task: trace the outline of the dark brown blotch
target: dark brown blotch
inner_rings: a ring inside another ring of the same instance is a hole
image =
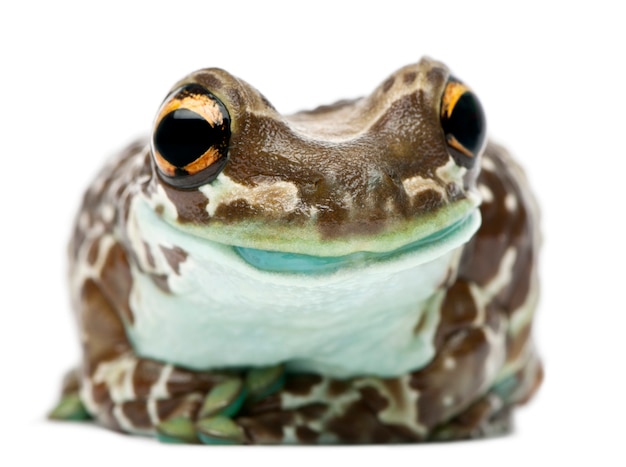
[[[164,399],[160,399],[156,401],[157,416],[161,421],[176,417],[187,417],[191,419],[195,419],[200,408],[202,400],[189,397],[189,393],[183,396]]]
[[[306,426],[297,426],[295,432],[297,437],[300,442],[304,444],[314,444],[318,441],[319,435],[317,432]]]
[[[207,393],[212,387],[225,379],[224,375],[217,372],[199,372],[183,369],[185,368],[174,367],[166,384],[167,389],[169,394],[174,395],[182,395],[194,392],[203,393]]]
[[[412,200],[412,212],[418,212],[423,213],[434,212],[445,204],[444,200],[439,192],[433,189],[426,189],[415,196]]]
[[[255,219],[259,217],[260,211],[255,207],[251,205],[245,200],[241,199],[237,199],[227,204],[220,204],[214,214],[214,218],[226,224],[233,223],[246,219]]]
[[[415,80],[417,76],[417,73],[412,71],[411,72],[407,72],[403,74],[403,80],[404,84],[408,85],[412,84]]]
[[[359,392],[363,401],[373,412],[377,413],[384,409],[388,407],[389,403],[386,398],[381,395],[376,388],[368,386],[368,387],[359,388]]]
[[[478,315],[478,310],[468,283],[464,281],[457,281],[447,292],[441,307],[441,317],[435,340],[436,344],[436,348],[440,348],[445,341],[453,334],[464,328],[470,327]]]
[[[433,67],[427,71],[427,81],[434,83],[444,83],[449,76],[449,73],[447,69],[442,67],[437,66]]]
[[[278,412],[264,413],[253,418],[249,417],[241,417],[236,420],[239,425],[243,427],[248,438],[255,444],[279,444],[283,439],[283,427],[293,424],[294,418],[292,412],[280,411]]]
[[[309,395],[314,387],[322,382],[323,380],[321,376],[313,374],[294,374],[288,376],[283,390],[288,393],[299,396],[305,396]]]
[[[150,268],[155,268],[156,265],[154,257],[151,250],[150,245],[146,242],[144,240],[143,245],[144,249],[147,263]]]
[[[144,429],[148,429],[152,428],[152,423],[145,400],[136,400],[123,403],[122,407],[122,412],[126,417],[133,424],[135,428]]]
[[[92,241],[88,249],[87,256],[87,262],[92,266],[96,264],[98,258],[99,252],[100,241],[101,240],[97,239]]]
[[[94,280],[88,279],[83,286],[80,297],[80,308],[82,331],[88,337],[83,346],[85,360],[84,363],[87,374],[93,374],[100,362],[111,360],[127,351],[130,347],[126,337],[125,330],[118,313]]]
[[[384,426],[377,416],[364,401],[358,400],[353,403],[340,415],[330,420],[327,426],[329,431],[337,436],[341,442],[352,444],[375,443],[387,443],[393,440],[393,435],[385,425]]]
[[[112,405],[112,400],[106,383],[97,383],[92,385],[92,397],[94,402],[99,405]]]
[[[207,223],[210,217],[206,209],[209,201],[205,195],[197,189],[189,190],[180,190],[169,186],[163,182],[161,185],[170,201],[175,205],[178,216],[177,220],[182,223],[201,224]]]
[[[163,292],[167,294],[171,294],[171,289],[168,282],[168,277],[166,274],[162,274],[150,273],[149,276],[153,283]]]
[[[534,262],[534,251],[529,247],[520,247],[517,251],[517,255],[513,270],[513,274],[515,278],[509,285],[497,298],[498,302],[508,301],[509,305],[506,310],[508,315],[512,314],[516,310],[520,308],[526,301],[530,292],[532,282]]]
[[[177,409],[181,402],[181,398],[168,398],[164,399],[156,399],[156,409],[157,415],[160,421],[166,420]]]
[[[135,394],[138,399],[148,397],[152,389],[152,387],[158,380],[163,369],[163,364],[151,360],[143,359],[139,359],[133,374],[133,386]]]
[[[335,398],[345,393],[351,389],[351,386],[349,382],[343,380],[333,379],[329,381],[328,388],[328,397]]]
[[[485,331],[482,327],[475,327],[462,330],[449,338],[449,345],[445,352],[445,356],[450,356],[460,363],[464,360],[470,359],[479,362],[484,362],[488,357],[490,346]]]
[[[384,93],[388,92],[391,89],[395,82],[395,78],[392,76],[393,77],[389,77],[383,84],[382,89]]]
[[[319,402],[320,403],[315,403],[309,404],[299,408],[298,411],[307,421],[319,420],[328,410],[327,404]]]
[[[132,312],[129,304],[131,288],[133,283],[126,251],[120,243],[115,243],[110,249],[102,269],[101,276],[101,285],[103,290],[115,308],[120,314],[126,322],[132,324],[134,320]]]
[[[278,392],[265,397],[258,401],[246,401],[242,414],[249,416],[261,413],[275,411],[281,409],[281,394],[282,393]]]
[[[180,265],[188,258],[188,253],[181,248],[177,246],[170,248],[160,245],[160,248],[170,266],[176,274],[180,275]]]

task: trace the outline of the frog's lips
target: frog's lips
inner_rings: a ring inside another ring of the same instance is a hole
[[[241,247],[232,247],[250,265],[261,270],[281,273],[326,274],[335,272],[341,269],[363,267],[373,263],[391,260],[413,254],[416,263],[424,263],[432,260],[467,242],[480,226],[480,214],[477,209],[469,214],[438,231],[424,238],[408,243],[402,247],[385,252],[358,252],[342,256],[317,256],[276,251],[272,251]]]

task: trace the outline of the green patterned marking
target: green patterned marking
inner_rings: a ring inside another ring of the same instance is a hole
[[[218,445],[226,445],[243,444],[245,440],[245,436],[242,428],[238,425],[230,418],[219,415],[218,416],[201,419],[196,424],[197,433],[200,440],[205,444]]]
[[[71,393],[63,396],[57,405],[48,415],[49,418],[54,420],[75,421],[80,421],[89,420],[92,418],[85,408],[80,398],[78,393]]]
[[[258,368],[254,368],[249,371],[246,376],[246,387],[248,391],[248,399],[254,402],[258,401],[280,390],[284,384],[285,380],[285,373],[283,364],[278,366]]]
[[[176,417],[159,424],[156,428],[158,440],[165,443],[186,444],[198,443],[198,439],[196,435],[195,427],[192,421],[187,417]]]
[[[222,415],[228,417],[232,417],[238,413],[245,399],[247,392],[243,382],[240,378],[232,378],[220,383],[213,387],[206,397],[198,417],[202,419],[218,415]]]

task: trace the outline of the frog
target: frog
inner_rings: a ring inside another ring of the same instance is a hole
[[[174,85],[158,109],[151,135],[133,143],[108,162],[84,194],[69,246],[69,290],[83,349],[80,363],[64,380],[60,402],[49,415],[54,419],[92,419],[111,430],[154,437],[165,442],[219,444],[337,444],[408,443],[482,438],[511,432],[513,408],[530,400],[541,384],[544,371],[531,334],[539,289],[537,267],[540,238],[537,204],[525,174],[506,149],[488,139],[485,114],[477,95],[438,60],[424,58],[393,73],[368,96],[340,101],[290,115],[281,115],[265,96],[244,81],[217,67],[195,71]]]

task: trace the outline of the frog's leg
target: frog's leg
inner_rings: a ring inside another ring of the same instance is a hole
[[[511,406],[525,403],[537,390],[543,378],[543,370],[531,339],[532,319],[538,298],[537,256],[540,240],[537,227],[538,209],[528,188],[524,174],[503,148],[489,143],[483,158],[482,171],[477,182],[484,198],[481,210],[483,225],[466,248],[459,272],[459,280],[467,282],[478,307],[485,310],[496,310],[505,323],[505,360],[488,393],[465,411],[437,429],[433,435],[434,439],[454,439],[493,434],[509,430]]]
[[[436,428],[430,436],[430,440],[441,441],[475,438],[500,435],[509,432],[512,427],[512,409],[514,405],[525,403],[534,393],[541,383],[543,376],[543,370],[537,356],[533,353],[523,367],[515,373],[493,386],[486,395],[481,398],[456,417]]]
[[[71,248],[71,275],[72,295],[81,337],[83,360],[78,370],[65,383],[61,402],[51,414],[52,418],[75,419],[90,416],[109,428],[130,433],[153,434],[163,423],[176,419],[193,418],[201,405],[204,397],[210,389],[225,378],[223,374],[194,372],[139,357],[134,352],[126,333],[124,323],[133,318],[127,306],[132,283],[127,252],[109,231],[97,231],[92,235],[79,224]]]
[[[80,400],[86,412],[105,426],[117,430],[131,433],[152,434],[163,421],[184,417],[193,418],[198,410],[206,393],[226,377],[222,374],[193,372],[136,356],[127,338],[120,313],[110,297],[111,283],[89,279],[84,282],[78,298],[79,321],[83,338],[83,351],[84,359],[80,368],[65,386],[63,401]],[[64,416],[56,409],[51,416],[58,418],[77,418]]]
[[[177,422],[164,427],[165,434],[185,436],[185,423],[180,421],[193,418],[200,408],[206,394],[216,385],[226,378],[224,374],[195,372],[139,357],[135,353],[126,335],[125,324],[132,323],[133,317],[129,305],[132,281],[129,264],[134,263],[141,269],[146,265],[138,259],[138,252],[123,246],[124,223],[128,221],[128,208],[133,191],[126,189],[134,181],[146,177],[145,168],[149,167],[145,141],[139,141],[122,153],[103,169],[85,195],[69,248],[71,295],[81,337],[83,359],[79,368],[66,379],[61,402],[51,414],[53,418],[72,419],[92,417],[107,427],[125,432],[152,434],[169,422]],[[150,271],[144,271],[157,281],[161,278]]]

